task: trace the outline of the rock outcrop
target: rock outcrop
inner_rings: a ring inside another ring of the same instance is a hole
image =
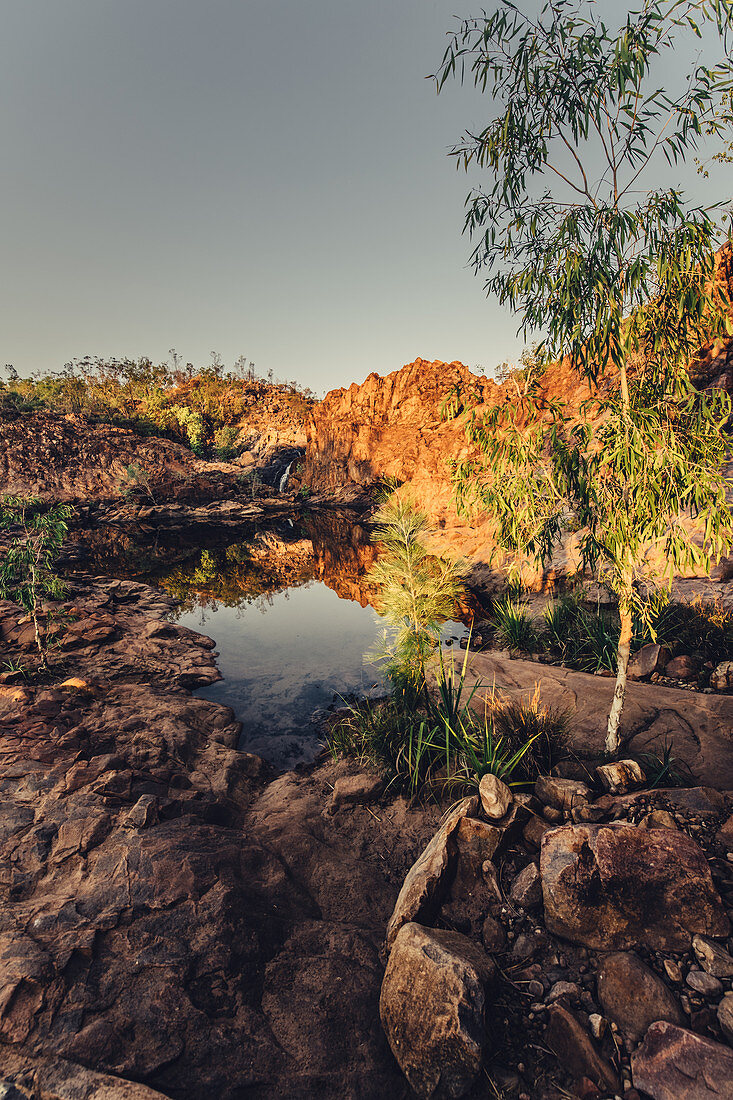
[[[380,1014],[393,1054],[414,1091],[421,1100],[447,1100],[465,1095],[479,1074],[486,1040],[485,1005],[485,986],[491,982],[495,967],[483,950],[467,937],[455,932],[425,928],[418,924],[409,923],[402,926],[392,948],[380,994]]]
[[[404,874],[437,825],[438,810],[414,810],[395,796],[368,807],[354,798],[323,815],[333,787],[352,772],[348,764],[330,764],[274,780],[260,758],[234,750],[239,729],[228,709],[190,695],[188,689],[218,679],[210,640],[164,620],[173,601],[142,584],[79,578],[57,626],[50,684],[25,684],[19,672],[3,672],[0,695],[0,1077],[24,1088],[51,1078],[72,1082],[58,1097],[148,1098],[148,1089],[184,1100],[210,1095],[232,1100],[238,1097],[400,1097],[405,1086],[377,1024],[383,930]],[[1,604],[3,656],[16,660],[31,651],[33,641],[15,605]],[[117,1091],[89,1091],[88,1071],[116,1081]]]

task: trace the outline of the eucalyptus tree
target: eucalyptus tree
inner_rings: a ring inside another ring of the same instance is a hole
[[[490,182],[468,194],[465,228],[474,241],[473,264],[485,277],[485,289],[521,315],[520,331],[544,336],[537,353],[545,359],[565,359],[588,385],[580,410],[541,397],[541,387],[516,397],[486,416],[469,415],[465,429],[479,457],[453,467],[459,502],[464,509],[477,502],[494,517],[501,546],[546,562],[569,527],[576,530],[582,565],[597,570],[617,596],[621,621],[616,687],[608,721],[606,748],[616,752],[634,615],[650,620],[649,592],[661,578],[653,556],[661,552],[672,570],[713,560],[732,538],[722,470],[730,403],[724,392],[698,393],[687,368],[702,344],[730,333],[729,301],[716,273],[715,253],[723,238],[720,208],[689,203],[679,186],[644,188],[644,175],[657,161],[667,176],[708,137],[724,139],[731,131],[733,0],[646,0],[611,31],[596,4],[582,0],[549,0],[534,17],[506,0],[492,13],[464,20],[451,36],[436,78],[439,92],[450,78],[468,81],[490,96],[491,121],[477,132],[466,132],[453,153],[465,170],[485,169]],[[664,88],[665,58],[677,79],[691,40],[700,52],[674,92]]]

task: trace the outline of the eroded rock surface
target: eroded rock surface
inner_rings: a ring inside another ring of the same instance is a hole
[[[656,1100],[720,1100],[733,1094],[733,1049],[669,1023],[657,1022],[650,1027],[642,1045],[632,1059],[633,1079],[635,1086]]]
[[[59,1060],[182,1098],[360,1097],[403,1096],[406,1088],[379,1025],[380,947],[402,878],[438,825],[439,810],[413,811],[399,797],[366,806],[356,799],[324,815],[332,788],[356,769],[331,763],[274,780],[260,758],[234,750],[239,729],[228,709],[191,696],[187,688],[217,679],[211,641],[163,620],[171,601],[141,584],[85,580],[68,602],[69,621],[60,620],[54,653],[59,674],[49,686],[0,685],[0,1074],[23,1075]],[[18,609],[0,605],[5,654],[25,652]]]
[[[424,1100],[442,1100],[464,1096],[479,1074],[486,1039],[484,1015],[486,1000],[485,987],[493,978],[494,966],[483,950],[467,937],[455,932],[426,928],[414,922],[402,926],[394,941],[380,996],[380,1016],[393,1053],[415,1093]]]

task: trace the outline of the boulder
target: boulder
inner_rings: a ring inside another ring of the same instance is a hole
[[[512,793],[508,786],[500,779],[491,773],[487,773],[481,779],[479,785],[479,794],[484,814],[492,821],[499,821],[505,816],[512,802]]]
[[[634,760],[628,759],[596,767],[596,774],[600,782],[606,791],[612,794],[624,794],[642,785],[646,777],[640,765]]]
[[[657,1100],[722,1100],[733,1095],[733,1051],[717,1042],[666,1022],[655,1022],[649,1028],[642,1044],[632,1056],[633,1086]]]
[[[733,1045],[733,993],[727,993],[720,1002],[717,1008],[717,1017],[719,1025],[724,1036]]]
[[[586,1076],[600,1091],[615,1093],[618,1089],[618,1077],[610,1064],[598,1051],[593,1041],[576,1016],[569,1009],[557,1004],[550,1006],[548,1014],[548,1024],[545,1035],[545,1042],[556,1056],[561,1066],[577,1081]]]
[[[665,667],[670,658],[669,650],[657,643],[651,643],[642,647],[632,655],[628,663],[627,676],[629,680],[646,680],[655,673],[661,673]]]
[[[437,912],[448,888],[455,866],[457,855],[456,832],[463,818],[474,815],[478,809],[478,796],[473,796],[463,800],[449,815],[413,865],[405,878],[387,927],[386,939],[388,950],[391,948],[400,929],[403,925],[418,919],[427,921]]]
[[[555,826],[535,814],[531,814],[523,829],[522,834],[525,841],[534,848],[539,848],[544,835]]]
[[[396,936],[385,973],[380,996],[380,1017],[392,1051],[411,1088],[424,1100],[461,1097],[470,1089],[480,1071],[485,1040],[484,1014],[486,985],[493,978],[494,968],[490,959],[473,941],[458,933],[428,929],[414,923],[402,925]]]
[[[506,934],[504,929],[500,922],[490,915],[487,915],[483,922],[482,929],[482,941],[486,950],[491,953],[503,951],[506,945]]]
[[[733,851],[733,816],[731,814],[721,826],[717,835],[719,840],[728,851]]]
[[[343,776],[337,779],[327,808],[330,813],[343,806],[360,804],[372,801],[380,796],[384,788],[384,784],[380,776],[366,772],[361,774]]]
[[[719,979],[703,970],[690,970],[686,978],[686,983],[688,987],[696,993],[708,999],[716,1000],[719,999],[723,992],[723,986]]]
[[[715,668],[710,678],[710,683],[712,687],[720,691],[726,691],[733,688],[733,661],[724,661]]]
[[[559,778],[552,776],[540,776],[535,783],[535,794],[545,804],[561,810],[570,810],[576,805],[588,802],[591,796],[590,788],[583,782],[578,780]]]
[[[693,950],[698,961],[707,973],[717,978],[724,978],[733,977],[733,957],[721,946],[702,936],[696,935],[692,942]]]
[[[674,818],[667,810],[652,810],[642,818],[639,823],[639,827],[649,829],[665,828],[675,830],[678,828]]]
[[[510,892],[510,900],[523,909],[535,909],[542,901],[542,888],[539,870],[537,863],[531,862],[517,875],[512,884]]]
[[[616,1024],[624,1036],[635,1042],[639,1041],[653,1022],[663,1020],[680,1025],[684,1022],[681,1011],[674,996],[661,978],[632,953],[622,952],[609,955],[602,960],[598,973],[597,982],[598,999],[606,1016]]]
[[[502,838],[502,831],[496,827],[472,817],[464,817],[460,821],[454,835],[458,853],[458,860],[463,878],[468,877],[478,878],[482,874],[483,864],[488,860],[492,860]]]
[[[627,824],[604,825],[568,825],[556,828],[543,836],[540,863],[546,926],[551,932],[585,946],[601,950],[626,949],[641,945],[657,950],[686,951],[695,933],[720,937],[729,933],[729,922],[713,884],[707,860],[697,844],[684,833],[665,829],[642,830]]]
[[[665,676],[684,681],[691,681],[697,678],[699,666],[697,661],[689,655],[684,654],[676,657],[669,661],[664,670]]]

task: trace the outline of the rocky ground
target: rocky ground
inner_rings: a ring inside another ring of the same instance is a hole
[[[700,1100],[733,1096],[733,865],[733,794],[706,788],[622,791],[643,787],[645,776],[633,762],[597,770],[539,778],[532,795],[515,796],[491,775],[481,782],[480,797],[466,798],[445,821],[406,878],[386,932],[391,952],[380,997],[381,1017],[397,1060],[419,1097],[492,1096],[530,1100],[624,1096],[624,1100]]]
[[[54,664],[44,682],[29,682],[11,666],[33,656],[33,629],[14,604],[0,604],[0,640],[9,669],[0,674],[0,1066],[10,1100],[197,1098],[356,1098],[465,1095],[559,1100],[562,1096],[690,1097],[727,1095],[733,1026],[729,914],[733,914],[732,799],[709,786],[685,790],[638,790],[609,795],[591,768],[567,763],[528,795],[502,798],[467,799],[440,825],[442,807],[415,808],[354,765],[329,761],[276,777],[258,757],[235,751],[238,729],[229,710],[190,695],[191,689],[218,679],[211,640],[166,621],[172,602],[160,591],[131,581],[79,576],[46,624]],[[732,696],[705,696],[634,683],[627,713],[648,731],[683,724],[694,731],[689,764],[725,788]],[[542,669],[577,704],[582,739],[605,707],[609,681],[559,669]],[[522,692],[538,670],[532,662],[508,661],[500,672],[505,690]],[[685,1092],[679,1082],[704,1064],[704,1082]],[[384,987],[385,937],[391,949]]]
[[[165,621],[170,602],[157,591],[131,582],[81,578],[49,631],[54,639],[52,683],[27,686],[18,672],[5,672],[0,690],[0,1067],[5,1078],[37,1097],[144,1097],[119,1082],[136,1082],[169,1097],[400,1097],[409,1093],[386,1043],[377,1014],[384,928],[405,872],[436,826],[439,810],[411,810],[401,798],[376,799],[382,785],[351,776],[348,765],[326,763],[308,772],[274,778],[260,759],[234,750],[238,729],[227,709],[191,696],[188,689],[217,679],[211,641]],[[33,644],[31,624],[19,622],[19,608],[2,604],[0,634],[5,660],[28,659]]]

